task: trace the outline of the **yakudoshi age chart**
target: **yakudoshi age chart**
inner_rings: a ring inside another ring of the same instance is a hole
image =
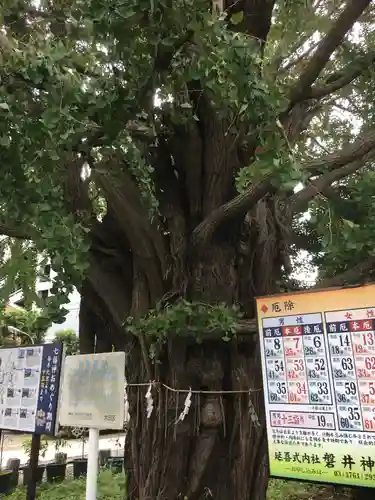
[[[360,464],[373,462],[375,475],[375,285],[321,292],[317,291],[262,298],[257,299],[258,320],[262,360],[264,391],[270,458],[271,474],[278,476],[357,485],[375,486],[375,482]],[[334,452],[335,467],[328,467],[323,459],[323,455]],[[303,460],[292,460],[299,455],[297,448],[303,446],[308,452]],[[315,456],[313,470],[307,457]],[[292,456],[290,462],[279,458]]]

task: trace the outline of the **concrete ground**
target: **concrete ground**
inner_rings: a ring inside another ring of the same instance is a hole
[[[10,458],[19,458],[21,461],[21,465],[27,464],[28,457],[24,450],[22,445],[24,441],[29,439],[32,437],[26,434],[24,435],[8,434],[4,433],[3,450],[0,466],[4,468]],[[114,456],[123,454],[125,439],[125,433],[119,434],[112,434],[108,436],[101,436],[99,444],[100,449],[111,449],[113,457]],[[68,457],[68,460],[74,458],[82,456],[82,441],[78,439],[73,440],[68,440],[66,445],[58,450],[60,452],[66,453]],[[52,461],[56,452],[53,439],[48,442],[48,447],[44,457],[40,456],[40,463]],[[86,456],[87,450],[87,440],[84,446],[84,453]]]

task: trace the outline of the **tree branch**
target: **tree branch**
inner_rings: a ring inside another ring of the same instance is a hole
[[[317,173],[326,172],[330,170],[340,168],[348,163],[361,158],[375,148],[375,130],[371,130],[365,135],[360,137],[354,142],[342,150],[310,161],[304,164],[303,165],[303,169],[312,173],[312,174]]]
[[[166,258],[164,242],[155,224],[150,222],[146,208],[142,204],[140,191],[124,167],[122,173],[112,177],[110,171],[111,163],[105,161],[93,166],[93,178],[107,199],[108,211],[116,221],[119,229],[125,235],[135,257],[147,277],[152,303],[155,304],[163,295],[163,281],[166,269]],[[113,162],[121,168],[121,160],[114,157]]]
[[[266,195],[270,188],[270,182],[271,174],[263,181],[251,186],[247,191],[238,195],[231,200],[212,211],[193,231],[191,239],[191,244],[193,248],[203,247],[208,241],[218,227],[225,222],[240,214],[243,214],[252,208],[262,197]]]
[[[346,177],[351,174],[364,167],[368,161],[372,160],[375,156],[375,149],[373,149],[362,158],[356,160],[341,167],[328,172],[317,179],[309,183],[305,188],[291,196],[289,199],[289,213],[293,215],[302,211],[305,210],[307,203],[318,195],[323,193],[324,190],[334,182]]]
[[[311,199],[333,182],[350,174],[362,167],[364,163],[374,156],[375,142],[375,129],[359,139],[341,151],[330,154],[309,162],[303,165],[304,170],[316,173],[327,172],[327,177],[322,177],[305,188],[307,191],[303,190],[293,196],[300,196],[299,201],[292,199],[292,203],[296,203],[295,207],[304,205]],[[195,228],[192,234],[191,243],[193,247],[201,247],[205,245],[220,225],[225,222],[253,208],[258,201],[270,191],[272,174],[270,174],[262,181],[252,186],[246,191],[238,195],[231,200],[214,210]],[[353,164],[356,160],[360,161],[354,165]],[[369,157],[363,157],[369,153]],[[298,213],[297,212],[293,209],[293,213]]]
[[[352,268],[349,269],[342,273],[330,278],[326,278],[316,284],[313,288],[324,288],[341,286],[346,284],[350,284],[354,282],[361,282],[360,277],[374,270],[375,270],[375,256],[370,256],[366,260],[361,262]]]
[[[245,32],[249,35],[258,40],[264,45],[268,35],[271,25],[272,14],[274,6],[276,0],[225,0],[225,9],[228,10],[229,16],[235,13],[243,11],[244,15],[243,21],[234,27],[236,31]]]
[[[284,73],[288,71],[295,66],[305,58],[310,55],[320,42],[315,42],[309,47],[295,58],[290,60],[285,66],[281,66],[279,69],[280,73]]]
[[[131,298],[128,292],[128,287],[124,285],[120,275],[119,276],[114,273],[110,274],[103,267],[103,256],[97,255],[95,251],[90,251],[90,268],[87,279],[95,292],[100,297],[112,318],[113,321],[117,328],[121,330],[123,329],[123,323],[130,308],[131,304]],[[111,339],[112,343],[115,339]]]
[[[13,238],[25,240],[28,239],[32,239],[30,235],[25,231],[22,228],[12,227],[6,225],[0,224],[0,235],[1,235]]]
[[[331,29],[319,44],[308,64],[305,70],[300,76],[296,84],[291,93],[291,103],[290,108],[295,103],[305,98],[312,85],[326,65],[329,59],[333,53],[341,43],[354,24],[364,11],[370,4],[371,0],[348,0],[347,5]]]
[[[367,68],[375,63],[375,52],[364,56],[354,61],[341,70],[333,74],[326,79],[326,84],[319,86],[313,86],[310,93],[309,98],[318,99],[331,94],[344,87],[360,76]]]

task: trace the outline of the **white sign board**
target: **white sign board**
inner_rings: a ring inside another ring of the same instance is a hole
[[[53,434],[55,430],[56,415],[59,387],[62,352],[62,347],[60,343],[40,345],[31,345],[26,347],[6,348],[0,349],[0,429],[28,432],[40,434]]]
[[[59,411],[59,421],[62,426],[80,426],[99,429],[122,429],[124,422],[125,370],[125,352],[121,352],[66,356],[63,372],[63,377]]]

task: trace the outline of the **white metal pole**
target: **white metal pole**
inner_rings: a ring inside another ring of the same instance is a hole
[[[98,463],[99,443],[99,430],[97,429],[89,428],[88,451],[87,477],[86,486],[86,500],[96,500],[97,496]]]

